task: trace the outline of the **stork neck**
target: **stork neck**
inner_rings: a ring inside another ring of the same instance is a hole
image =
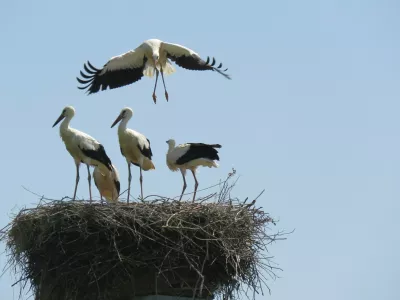
[[[175,143],[169,143],[168,145],[169,149],[168,147],[168,153],[174,150],[175,146]]]
[[[60,126],[60,131],[65,131],[69,129],[69,125],[72,118],[70,117],[66,117],[62,122]]]
[[[125,119],[122,119],[118,127],[119,132],[120,131],[122,131],[126,130],[127,126],[127,124],[129,120],[128,118],[123,118]]]

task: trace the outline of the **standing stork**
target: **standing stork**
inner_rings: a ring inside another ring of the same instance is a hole
[[[166,100],[168,101],[168,93],[165,85],[164,76],[176,72],[170,61],[171,60],[181,67],[190,70],[210,70],[218,72],[226,78],[231,80],[230,76],[225,73],[228,69],[222,70],[222,63],[215,67],[215,58],[212,58],[211,64],[208,56],[206,61],[202,60],[199,54],[190,49],[178,44],[167,43],[157,39],[150,39],[145,41],[135,49],[120,55],[112,57],[101,69],[94,67],[89,61],[83,66],[87,74],[79,71],[83,79],[77,77],[78,83],[85,85],[77,88],[84,90],[88,88],[88,94],[96,93],[101,90],[112,89],[117,88],[131,84],[139,80],[144,76],[152,77],[156,72],[156,78],[152,97],[155,104],[156,102],[156,90],[159,73],[161,74],[164,87]]]
[[[74,159],[76,167],[76,180],[73,199],[75,201],[79,177],[79,168],[81,162],[87,165],[89,189],[90,201],[92,201],[91,184],[91,176],[89,166],[97,166],[103,172],[108,172],[112,170],[112,164],[110,158],[108,157],[102,144],[90,136],[69,126],[71,120],[75,114],[75,110],[72,106],[66,106],[63,110],[61,114],[55,122],[52,127],[55,127],[60,121],[64,119],[60,126],[60,135],[65,145],[67,150]]]
[[[218,144],[190,143],[181,144],[175,147],[175,139],[171,139],[166,141],[169,147],[166,157],[166,161],[167,165],[171,171],[178,171],[178,169],[181,171],[184,183],[181,195],[179,200],[181,200],[184,192],[187,186],[185,177],[187,169],[191,170],[195,181],[195,186],[193,198],[194,203],[198,186],[198,182],[196,176],[196,170],[199,166],[212,167],[218,167],[218,164],[213,160],[219,160],[218,151],[214,148],[221,148],[222,146]]]
[[[119,195],[120,191],[120,183],[118,171],[114,165],[112,165],[112,171],[102,172],[99,167],[95,167],[93,173],[93,177],[95,184],[99,191],[101,198],[101,202],[103,202],[103,197],[105,197],[108,203],[114,203],[118,202]]]
[[[128,166],[129,175],[128,180],[128,195],[127,202],[129,203],[131,179],[132,179],[131,172],[131,163],[140,168],[140,176],[141,198],[143,201],[143,182],[142,169],[145,171],[156,169],[152,161],[152,151],[150,145],[150,141],[142,134],[136,131],[127,128],[127,122],[131,119],[133,112],[131,108],[127,107],[121,110],[121,112],[111,126],[112,129],[119,121],[120,123],[118,129],[118,135],[121,153],[126,159]]]

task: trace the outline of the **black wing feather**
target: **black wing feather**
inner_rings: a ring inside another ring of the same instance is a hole
[[[151,159],[153,155],[150,144],[150,140],[148,138],[147,140],[149,144],[149,147],[148,148],[144,147],[142,150],[138,144],[138,147],[139,149],[142,154],[146,157],[151,160]]]
[[[79,147],[79,148],[83,153],[86,156],[90,158],[98,161],[105,165],[111,172],[112,170],[112,164],[110,159],[107,155],[103,146],[103,145],[100,144],[97,150],[90,150]]]
[[[118,180],[114,179],[113,182],[114,180],[114,184],[117,191],[118,195],[120,194],[120,182]],[[115,168],[113,168],[113,172],[116,172]],[[122,153],[122,148],[121,151]]]
[[[218,67],[214,67],[214,66],[216,62],[215,58],[213,57],[212,63],[210,65],[210,59],[208,56],[206,62],[197,55],[185,56],[186,55],[179,56],[175,56],[167,52],[167,56],[170,60],[174,61],[177,65],[183,68],[190,70],[209,70],[216,71],[228,79],[231,79],[230,75],[226,74],[227,68],[226,70],[222,70],[220,69],[222,66],[222,62]]]
[[[118,193],[119,196],[120,193],[120,182],[116,180],[114,180],[114,182],[116,189]]]
[[[128,85],[133,83],[139,80],[143,77],[143,69],[148,58],[144,57],[142,66],[138,68],[131,68],[108,71],[100,75],[103,69],[98,69],[93,66],[89,61],[83,67],[87,74],[80,71],[81,76],[86,80],[83,80],[77,77],[77,81],[85,86],[77,87],[80,89],[87,89],[88,94],[96,93],[101,90],[102,91],[108,88],[113,89]],[[106,64],[104,67],[108,66]]]
[[[194,143],[187,143],[191,145],[190,146],[189,150],[182,156],[178,159],[177,158],[176,164],[181,165],[196,159],[203,158],[214,160],[219,160],[218,151],[214,148],[221,148],[222,146],[218,144],[214,144]]]

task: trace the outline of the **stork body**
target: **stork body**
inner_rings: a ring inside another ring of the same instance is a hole
[[[208,56],[206,61],[202,60],[199,54],[190,49],[178,44],[167,43],[157,39],[150,39],[145,41],[135,49],[127,52],[118,56],[113,57],[104,65],[102,69],[98,69],[92,65],[89,61],[84,66],[85,73],[79,71],[83,79],[77,78],[78,82],[85,85],[77,88],[82,89],[88,89],[88,94],[96,93],[101,90],[112,89],[128,85],[138,81],[144,76],[152,77],[156,74],[155,84],[152,97],[155,104],[157,98],[155,93],[159,74],[161,75],[164,87],[166,100],[168,101],[168,93],[165,85],[164,76],[175,72],[175,69],[170,61],[174,61],[180,67],[190,70],[214,70],[230,80],[230,76],[225,73],[228,69],[222,70],[222,63],[215,67],[215,57],[211,62]]]
[[[140,175],[141,197],[143,200],[143,181],[142,170],[146,171],[150,170],[155,169],[154,165],[152,161],[152,151],[150,145],[150,141],[142,134],[138,132],[131,129],[127,128],[127,124],[133,115],[133,111],[129,107],[122,109],[120,114],[111,126],[111,128],[115,126],[119,121],[118,132],[118,136],[120,147],[121,153],[126,159],[128,166],[129,175],[128,180],[128,195],[127,202],[129,203],[131,179],[131,163],[140,168]]]
[[[112,164],[110,159],[107,155],[103,146],[96,140],[92,137],[84,133],[69,126],[71,120],[75,114],[75,109],[71,106],[66,106],[59,117],[53,125],[54,128],[60,121],[64,119],[60,126],[60,135],[65,145],[67,150],[74,159],[76,167],[76,180],[73,199],[75,201],[77,188],[79,180],[79,169],[81,162],[87,165],[88,177],[90,201],[92,201],[91,184],[91,176],[89,166],[96,166],[103,172],[108,172],[112,170]]]
[[[171,139],[167,141],[169,148],[166,157],[167,165],[171,171],[176,171],[180,170],[182,175],[183,181],[184,182],[182,192],[179,200],[181,200],[187,186],[185,176],[188,169],[192,172],[195,182],[195,186],[193,198],[193,203],[195,200],[198,185],[198,181],[196,175],[196,170],[199,166],[210,167],[219,167],[215,160],[219,160],[218,151],[214,148],[221,148],[221,145],[217,144],[191,143],[187,143],[176,146],[175,140]]]
[[[114,203],[118,202],[119,195],[120,191],[120,183],[118,171],[114,165],[112,165],[112,171],[102,172],[99,167],[95,167],[93,173],[93,177],[95,184],[99,191],[101,198],[102,203],[103,201],[103,197],[110,203]]]

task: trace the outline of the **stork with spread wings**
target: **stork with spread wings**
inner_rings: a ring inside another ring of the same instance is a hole
[[[106,63],[102,69],[95,68],[89,61],[83,66],[86,73],[79,71],[82,78],[77,78],[78,82],[84,85],[78,89],[87,89],[89,95],[95,93],[101,90],[105,90],[108,88],[113,89],[128,85],[138,81],[144,76],[152,77],[156,72],[156,79],[152,96],[155,104],[156,102],[156,90],[159,73],[161,74],[164,87],[166,100],[168,101],[168,93],[165,85],[164,76],[175,72],[175,70],[170,60],[175,62],[180,67],[190,70],[210,70],[218,72],[226,78],[231,79],[229,75],[225,73],[228,69],[222,70],[222,62],[216,67],[215,57],[210,61],[209,56],[205,62],[197,53],[190,49],[177,44],[167,43],[157,39],[151,39],[144,42],[135,49],[118,56],[113,57]]]

